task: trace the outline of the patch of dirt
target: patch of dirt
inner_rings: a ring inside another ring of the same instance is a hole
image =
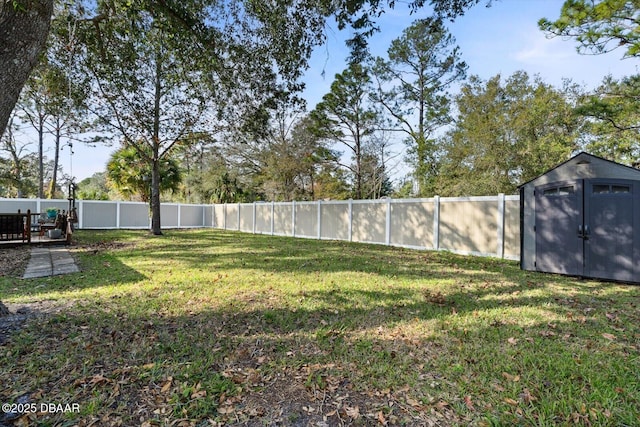
[[[9,277],[22,277],[30,258],[30,246],[24,245],[23,245],[12,248],[1,248],[0,251],[0,270],[0,277],[4,276]]]
[[[129,249],[137,247],[135,242],[127,242],[109,241],[107,242],[97,242],[86,244],[78,245],[75,247],[78,251],[85,252],[91,252],[96,253],[104,251],[113,251]]]

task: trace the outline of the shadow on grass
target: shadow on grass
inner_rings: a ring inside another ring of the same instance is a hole
[[[325,413],[332,413],[334,401],[350,407],[361,406],[361,413],[376,413],[394,400],[387,413],[423,425],[431,412],[408,408],[407,398],[429,402],[436,397],[449,403],[451,425],[478,422],[488,415],[503,423],[536,421],[542,412],[556,423],[570,422],[573,414],[583,406],[613,413],[612,423],[632,421],[639,400],[630,392],[637,383],[637,361],[623,345],[632,345],[638,330],[634,325],[613,347],[593,325],[585,336],[583,324],[569,320],[555,323],[552,335],[546,318],[536,319],[525,328],[499,316],[463,328],[448,328],[451,317],[497,308],[545,305],[549,298],[517,296],[505,302],[483,299],[490,291],[470,295],[463,290],[451,293],[438,302],[417,299],[418,295],[407,290],[337,292],[306,292],[301,296],[326,302],[326,308],[245,308],[232,305],[215,308],[203,308],[191,314],[164,315],[149,308],[145,301],[111,299],[97,306],[71,309],[21,333],[0,357],[7,370],[0,374],[0,381],[18,378],[13,388],[38,391],[47,400],[56,401],[69,394],[84,408],[94,408],[87,419],[118,413],[125,425],[162,412],[161,407],[168,407],[171,421],[184,417],[201,420],[225,414],[217,411],[229,397],[251,426],[274,422],[283,407],[307,423],[323,421],[323,413],[307,409],[318,404],[313,387],[322,388]],[[404,335],[397,323],[416,319],[440,321],[443,329],[434,336]],[[525,389],[537,398],[535,405],[522,405],[529,413],[518,413],[512,403],[503,403],[505,397],[516,401]],[[578,313],[589,307],[611,304],[610,299],[594,296],[583,303],[566,299]],[[206,390],[206,399],[193,398],[196,386]],[[11,401],[10,389],[0,391],[2,401]],[[461,396],[469,396],[476,406],[472,411]],[[516,285],[504,289],[509,292],[520,288]],[[329,421],[339,422],[334,412]],[[558,399],[563,399],[563,406],[556,406]],[[263,410],[251,412],[257,404]],[[386,389],[392,392],[373,393]]]
[[[167,426],[184,417],[200,420],[218,416],[230,424],[271,425],[285,414],[283,425],[337,424],[355,421],[337,407],[360,407],[360,414],[384,412],[384,417],[396,416],[398,423],[420,425],[449,420],[444,425],[466,425],[492,419],[503,425],[522,423],[557,425],[574,422],[574,414],[587,418],[592,408],[612,425],[634,425],[639,400],[630,392],[639,384],[637,288],[520,271],[515,262],[369,245],[296,239],[205,230],[185,232],[172,231],[138,242],[132,233],[122,233],[134,246],[109,246],[80,254],[83,273],[42,281],[21,282],[19,291],[3,282],[3,295],[25,295],[133,283],[153,278],[152,268],[140,273],[126,264],[149,260],[161,265],[166,259],[182,265],[180,275],[200,269],[216,271],[245,270],[256,277],[256,286],[222,281],[184,285],[159,283],[136,294],[132,289],[76,305],[15,335],[0,354],[0,383],[13,385],[0,390],[0,401],[10,401],[21,393],[38,391],[44,401],[63,401],[70,395],[85,409],[77,417],[93,420],[118,414],[125,426],[152,418]],[[273,273],[278,277],[293,274],[300,285],[283,293],[275,286],[262,286],[261,276]],[[357,272],[379,284],[362,288],[352,284],[344,273]],[[336,281],[307,289],[303,280],[330,273]],[[219,294],[203,292],[209,287],[224,288],[234,295],[223,302],[215,299]],[[115,234],[103,233],[92,241],[88,248]],[[536,403],[520,401],[524,391],[536,397]],[[223,406],[234,406],[234,417],[219,409]],[[63,417],[53,414],[54,424]],[[468,395],[475,406],[462,399]]]
[[[62,293],[74,291],[80,291],[114,286],[115,287],[139,282],[146,279],[145,275],[123,263],[120,257],[112,253],[105,251],[91,250],[79,256],[80,260],[75,260],[79,264],[80,272],[68,274],[28,279],[23,279],[16,277],[0,277],[0,301],[4,298],[23,297],[31,296],[36,297],[43,294]]]

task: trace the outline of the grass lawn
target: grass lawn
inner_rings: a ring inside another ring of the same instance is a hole
[[[0,300],[14,304],[28,304],[45,300],[61,307],[56,313],[33,319],[0,347],[0,403],[60,404],[55,410],[24,414],[15,425],[143,426],[240,425],[334,426],[341,425],[555,425],[640,426],[640,287],[519,271],[517,262],[368,245],[263,236],[211,230],[169,231],[158,237],[135,231],[76,232],[77,247],[71,248],[83,272],[70,275],[28,280],[0,276]]]

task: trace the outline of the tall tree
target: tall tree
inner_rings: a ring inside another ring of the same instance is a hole
[[[560,16],[555,22],[545,18],[539,19],[539,27],[551,37],[558,36],[575,39],[578,43],[577,52],[584,54],[602,54],[619,48],[625,50],[624,57],[640,57],[640,5],[637,0],[566,0],[562,7]]]
[[[84,104],[86,87],[81,83],[81,78],[69,76],[70,68],[58,63],[52,58],[44,58],[34,69],[23,90],[18,104],[19,114],[23,121],[27,122],[35,131],[38,137],[39,175],[39,186],[38,197],[45,197],[44,188],[44,159],[45,143],[48,134],[53,137],[53,159],[54,165],[47,195],[48,198],[54,198],[58,182],[59,158],[61,148],[65,139],[71,146],[82,131],[85,107]]]
[[[330,140],[337,142],[347,148],[352,158],[352,164],[341,164],[353,174],[354,197],[361,200],[364,196],[363,188],[364,180],[363,161],[367,140],[380,126],[380,114],[369,101],[371,90],[371,80],[367,69],[359,64],[353,63],[341,73],[336,75],[331,87],[330,92],[323,96],[322,100],[310,115],[315,121],[318,132]]]
[[[635,75],[616,80],[610,76],[606,77],[594,93],[584,97],[581,103],[576,112],[588,118],[590,138],[586,148],[591,152],[609,159],[631,165],[640,162],[640,75]]]
[[[254,7],[261,10],[272,24],[278,24],[280,31],[272,31],[275,25],[269,25],[276,45],[284,51],[297,48],[298,70],[303,67],[311,49],[321,41],[326,17],[335,15],[341,30],[349,25],[356,31],[351,43],[354,53],[365,51],[367,35],[376,30],[375,18],[386,9],[393,9],[396,1],[356,0],[336,2],[330,0],[316,1],[293,1],[274,2],[267,7],[259,2],[254,2]],[[5,88],[0,95],[0,134],[4,131],[7,121],[21,90],[45,43],[53,10],[53,0],[0,0],[0,75],[0,87]],[[203,43],[210,39],[205,35],[208,20],[193,19],[193,15],[185,14],[186,4],[202,10],[217,3],[203,0],[188,2],[146,0],[135,3],[147,10],[172,16],[186,28],[198,35],[203,34]],[[481,0],[414,0],[408,5],[414,12],[429,2],[439,14],[452,19]],[[103,21],[108,15],[100,12],[93,17],[93,22]],[[225,19],[225,14],[217,17]],[[251,22],[243,22],[245,26]]]
[[[16,197],[20,198],[32,196],[36,194],[36,184],[37,178],[34,170],[36,163],[35,156],[27,150],[27,145],[21,144],[16,136],[18,128],[14,123],[15,113],[10,119],[5,134],[0,137],[0,183],[5,189],[0,195],[2,197]],[[3,154],[6,153],[6,158]]]
[[[569,84],[561,90],[557,90],[537,77],[531,80],[526,72],[516,72],[503,82],[499,74],[486,82],[474,75],[463,87],[456,99],[459,116],[453,129],[446,134],[443,143],[444,151],[436,187],[440,194],[448,196],[482,195],[515,192],[518,185],[542,173],[549,168],[566,159],[579,145],[582,133],[583,119],[574,114],[576,88]]]
[[[260,128],[273,97],[285,90],[295,89],[300,70],[300,57],[292,52],[305,34],[304,25],[286,27],[286,15],[292,13],[284,4],[272,10],[266,10],[258,4],[217,3],[204,10],[197,1],[179,5],[179,20],[171,13],[149,12],[137,2],[113,2],[103,6],[108,18],[86,26],[83,31],[86,59],[83,64],[94,79],[97,92],[92,103],[94,112],[105,128],[124,140],[127,146],[134,147],[151,166],[151,224],[153,234],[161,234],[160,209],[160,163],[177,145],[191,143],[190,136],[208,131],[215,123],[237,128]],[[288,43],[275,43],[273,37],[281,37]],[[190,21],[185,28],[185,15]],[[194,37],[194,25],[199,34]]]
[[[298,200],[316,200],[315,187],[318,180],[318,176],[324,165],[335,164],[338,158],[338,154],[326,146],[326,141],[313,132],[313,120],[306,116],[296,120],[281,115],[278,120],[274,132],[264,146],[259,156],[263,162],[262,169],[258,177],[262,191],[267,200],[283,201]]]
[[[404,31],[400,38],[393,40],[388,51],[388,61],[377,57],[372,71],[377,83],[375,98],[395,120],[397,128],[406,134],[405,140],[410,148],[410,159],[414,165],[414,175],[419,185],[419,195],[433,194],[433,184],[437,170],[437,150],[434,131],[451,122],[448,89],[453,83],[465,78],[467,66],[461,59],[459,47],[455,45],[455,38],[449,34],[441,18],[434,17],[416,21]]]

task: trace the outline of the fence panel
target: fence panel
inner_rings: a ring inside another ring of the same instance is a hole
[[[384,244],[386,240],[386,212],[387,206],[386,201],[353,201],[352,228],[352,241],[356,242]]]
[[[254,207],[253,203],[242,203],[238,205],[240,214],[239,215],[239,230],[245,232],[253,232],[253,207]]]
[[[204,206],[200,205],[196,205],[188,204],[190,205],[180,204],[178,207],[180,211],[180,218],[179,227],[188,228],[196,228],[205,226],[204,217]]]
[[[498,208],[496,197],[478,198],[441,198],[440,201],[439,248],[455,252],[482,255],[497,254],[498,242],[498,226],[497,222]]]
[[[225,207],[224,219],[224,224],[225,224],[224,228],[228,230],[239,230],[239,204],[226,204]]]
[[[293,203],[279,203],[274,206],[274,215],[273,219],[274,223],[274,234],[278,235],[291,236],[293,227]]]
[[[350,218],[349,213],[350,211],[349,202],[323,202],[321,205],[321,239],[340,240],[346,241],[350,240],[350,230],[349,226]]]
[[[117,202],[99,201],[89,201],[83,200],[79,210],[80,220],[80,224],[82,224],[82,228],[91,229],[102,229],[117,228],[118,224],[117,206]],[[147,227],[148,225],[148,218],[147,220]]]
[[[519,260],[521,247],[520,246],[520,203],[519,196],[507,196],[505,202],[504,233],[504,257],[510,259],[515,259]]]
[[[297,202],[295,205],[295,216],[296,220],[295,227],[295,236],[298,237],[318,238],[318,203],[310,202]]]
[[[271,229],[271,214],[272,204],[260,203],[256,205],[256,227],[255,232],[262,234],[270,234],[272,230]]]
[[[119,202],[120,207],[119,216],[119,227],[122,228],[143,228],[141,229],[149,228],[149,205],[145,203],[129,202]],[[160,220],[163,220],[162,216]]]
[[[28,199],[0,199],[0,213],[17,213],[19,209],[22,213],[26,213],[28,209],[33,213],[42,213],[39,209],[38,204],[36,200]]]
[[[179,225],[178,218],[179,220],[179,208],[177,204],[162,203],[161,206],[161,211],[160,215],[161,221],[161,226],[167,228],[177,228]]]
[[[226,228],[226,224],[225,211],[226,205],[222,204],[217,204],[213,206],[213,215],[212,213],[213,218],[212,222],[213,222],[212,226],[216,228]]]
[[[433,198],[429,200],[406,200],[392,201],[391,206],[391,229],[390,244],[398,246],[433,249],[434,235],[434,213],[435,207]]]

